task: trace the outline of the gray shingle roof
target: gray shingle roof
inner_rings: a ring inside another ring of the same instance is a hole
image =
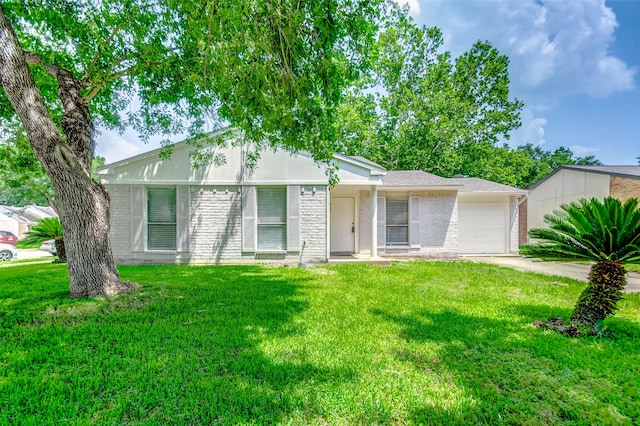
[[[465,178],[450,178],[448,180],[463,186],[457,191],[461,193],[480,192],[504,193],[519,194],[525,195],[527,191],[517,188],[482,179],[478,178],[469,177]]]
[[[382,177],[382,186],[401,187],[418,187],[441,186],[451,186],[453,190],[458,184],[448,179],[422,171],[388,171],[386,175]]]

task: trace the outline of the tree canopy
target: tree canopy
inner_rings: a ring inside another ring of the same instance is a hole
[[[375,72],[363,78],[351,90],[341,108],[339,127],[341,132],[335,146],[337,151],[355,155],[362,155],[392,170],[422,170],[447,177],[459,174],[483,178],[505,184],[525,188],[536,182],[561,164],[600,164],[594,157],[576,158],[569,149],[562,147],[552,151],[545,151],[540,147],[529,144],[515,149],[503,143],[510,138],[510,132],[520,126],[520,111],[524,103],[509,98],[508,58],[486,42],[477,41],[469,50],[454,60],[448,52],[442,50],[443,40],[441,31],[436,28],[418,27],[407,14],[397,8],[394,23],[380,34],[373,59]]]
[[[114,127],[132,126],[144,136],[156,133],[173,134],[187,130],[196,136],[209,121],[227,123],[239,129],[253,142],[311,152],[317,159],[329,159],[336,130],[334,126],[338,104],[346,88],[369,67],[367,53],[374,40],[385,5],[382,0],[353,0],[211,1],[133,0],[80,2],[75,0],[48,0],[37,2],[20,2],[0,4],[0,84],[5,91],[0,95],[0,116],[2,128],[19,122],[27,135],[29,143],[51,181],[67,247],[72,296],[111,294],[130,289],[120,279],[113,260],[109,236],[109,198],[102,186],[90,178],[95,148],[94,132],[96,124]],[[197,146],[203,139],[191,139]],[[140,108],[129,107],[134,100]]]

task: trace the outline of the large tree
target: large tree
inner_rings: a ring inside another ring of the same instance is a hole
[[[486,42],[476,42],[468,52],[453,60],[448,52],[442,51],[443,37],[438,28],[420,28],[405,14],[399,11],[394,22],[379,37],[375,69],[375,74],[361,81],[341,108],[342,144],[336,148],[349,153],[361,154],[391,169],[419,169],[445,176],[460,172],[472,157],[468,151],[473,147],[493,147],[500,139],[509,137],[509,132],[520,125],[519,114],[522,102],[509,99],[508,59]]]
[[[95,146],[94,131],[96,124],[124,127],[131,124],[144,135],[159,132],[169,134],[189,128],[194,132],[201,129],[208,113],[242,130],[253,141],[310,151],[320,159],[329,157],[329,141],[333,140],[336,107],[346,86],[367,66],[365,53],[377,31],[376,22],[382,6],[379,0],[291,0],[215,1],[139,0],[101,1],[53,0],[34,2],[7,3],[0,6],[0,83],[7,97],[0,96],[1,115],[7,124],[17,117],[28,137],[31,147],[51,180],[63,229],[68,257],[71,295],[77,297],[112,294],[130,289],[120,278],[112,256],[109,235],[109,198],[104,188],[90,177]],[[139,110],[126,109],[136,94],[140,102]]]

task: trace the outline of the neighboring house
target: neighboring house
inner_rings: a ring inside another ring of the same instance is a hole
[[[47,207],[30,205],[30,206],[19,207],[11,206],[0,206],[0,229],[10,231],[20,238],[21,240],[25,235],[38,220],[48,217],[57,217],[57,215],[51,207]]]
[[[327,168],[317,163],[308,155],[269,150],[263,152],[254,168],[246,168],[247,147],[215,148],[215,156],[225,159],[222,164],[193,169],[189,161],[190,146],[184,143],[175,144],[171,160],[161,160],[157,150],[104,166],[97,171],[111,198],[111,233],[114,256],[119,263],[210,263],[251,261],[324,262],[332,256],[356,253],[374,258],[386,254],[411,254],[429,256],[454,256],[461,253],[512,253],[517,251],[518,219],[518,197],[525,195],[525,191],[474,178],[447,179],[419,171],[389,171],[365,158],[334,155],[339,183],[330,189]]]
[[[609,196],[619,199],[623,202],[630,198],[640,198],[640,166],[590,166],[568,165],[559,167],[529,189],[529,194],[525,203],[521,208],[527,213],[521,216],[521,230],[545,227],[544,215],[560,209],[560,205],[586,198],[594,198],[602,199]],[[521,243],[526,244],[526,234],[522,234]]]
[[[25,232],[26,228],[26,222],[23,220],[16,214],[4,207],[0,205],[0,230],[7,231],[11,232],[18,237]]]

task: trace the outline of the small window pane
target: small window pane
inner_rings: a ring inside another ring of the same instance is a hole
[[[397,199],[387,198],[387,225],[408,225],[408,199]]]
[[[283,250],[286,246],[286,225],[258,225],[258,248],[261,250]]]
[[[258,219],[258,223],[282,223],[286,222],[286,188],[282,187],[283,188],[258,188],[257,191]]]
[[[387,229],[387,245],[408,245],[408,226],[388,226]]]
[[[151,223],[176,223],[176,188],[155,188],[148,190],[148,221]]]
[[[148,250],[176,250],[176,228],[175,224],[148,224]]]

